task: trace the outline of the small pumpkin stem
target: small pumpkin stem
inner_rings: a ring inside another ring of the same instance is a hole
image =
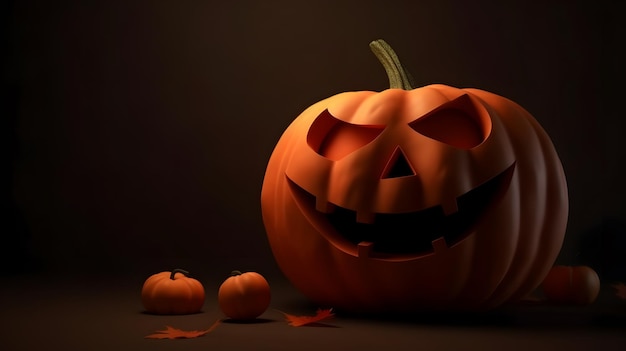
[[[232,272],[231,270],[230,276],[237,276],[242,274],[242,272],[238,270],[233,270]]]
[[[172,270],[170,275],[170,279],[173,280],[175,279],[175,274],[177,273],[181,273],[188,277],[189,273],[189,272],[185,270],[181,269],[176,269]]]
[[[398,89],[411,90],[415,88],[413,78],[409,72],[403,67],[399,60],[397,55],[388,43],[381,39],[370,42],[370,48],[379,60],[385,69],[389,79],[390,89]]]

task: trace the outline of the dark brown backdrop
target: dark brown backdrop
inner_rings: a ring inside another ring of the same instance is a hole
[[[220,277],[232,269],[256,270],[278,275],[263,230],[259,199],[266,162],[283,130],[307,105],[345,90],[384,90],[388,81],[382,68],[367,47],[371,39],[384,38],[394,47],[419,84],[441,83],[461,87],[477,87],[509,97],[527,108],[548,131],[562,159],[569,185],[570,211],[567,238],[558,262],[572,264],[590,261],[603,273],[625,264],[617,258],[625,249],[626,192],[623,139],[623,57],[617,53],[625,40],[617,9],[606,1],[455,1],[449,0],[359,1],[57,1],[19,0],[5,4],[3,24],[9,55],[5,56],[2,130],[8,168],[3,186],[7,218],[2,229],[1,262],[16,269],[48,271],[67,269],[116,273],[119,269],[140,276],[177,266]]]

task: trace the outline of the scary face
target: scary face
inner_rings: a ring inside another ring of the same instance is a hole
[[[379,93],[368,91],[341,93],[314,104],[297,117],[280,138],[268,163],[261,196],[263,218],[272,252],[281,270],[297,289],[321,306],[361,312],[390,311],[413,311],[419,309],[469,309],[490,308],[524,296],[538,286],[553,264],[562,244],[567,220],[567,189],[561,163],[548,136],[531,115],[517,104],[500,96],[477,89],[460,89],[443,85],[430,85],[415,89],[388,89]]]
[[[327,108],[313,121],[306,138],[308,150],[302,150],[301,157],[286,169],[286,180],[299,208],[312,226],[336,247],[354,255],[382,258],[407,259],[432,253],[436,249],[449,247],[463,240],[498,201],[509,185],[514,168],[514,161],[503,160],[493,175],[482,173],[478,179],[468,178],[466,172],[452,169],[451,160],[466,158],[465,163],[477,160],[478,151],[470,151],[485,142],[485,149],[495,138],[489,138],[492,126],[488,112],[479,105],[474,105],[468,95],[464,94],[413,120],[411,113],[404,115],[397,111],[377,111],[381,116],[377,118],[368,110],[363,120],[375,124],[356,124],[334,117]],[[311,183],[316,178],[329,179],[328,185],[320,188]],[[443,195],[441,189],[434,188],[435,183],[444,188],[455,187]],[[465,170],[476,169],[475,173],[485,168],[478,163]],[[448,156],[433,159],[432,152]],[[315,162],[326,164],[309,167]],[[301,176],[303,168],[307,175]]]

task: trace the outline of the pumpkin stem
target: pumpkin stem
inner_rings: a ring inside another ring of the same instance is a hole
[[[230,276],[237,276],[242,274],[242,272],[238,270],[233,270],[232,272],[231,270]]]
[[[172,270],[170,275],[170,279],[173,280],[175,279],[175,274],[177,273],[181,273],[188,277],[189,273],[189,272],[185,270],[181,269],[176,269]]]
[[[370,48],[379,60],[385,69],[389,79],[390,89],[398,88],[397,89],[411,90],[415,88],[412,76],[401,64],[395,52],[388,43],[381,39],[373,41],[369,44]]]

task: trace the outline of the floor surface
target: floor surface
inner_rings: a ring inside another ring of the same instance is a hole
[[[135,351],[148,350],[325,350],[474,350],[626,350],[626,301],[616,297],[612,287],[604,285],[599,299],[590,306],[519,305],[484,314],[443,314],[416,316],[407,318],[355,317],[340,314],[315,326],[293,327],[288,325],[279,310],[295,314],[314,314],[316,308],[283,280],[272,282],[272,305],[255,323],[235,323],[225,320],[209,334],[193,339],[157,340],[144,338],[149,334],[162,329],[167,325],[186,330],[204,329],[223,317],[217,306],[216,295],[218,284],[206,284],[207,298],[203,311],[197,314],[180,316],[160,316],[145,314],[138,297],[143,280],[130,278],[120,281],[101,277],[97,279],[77,278],[54,279],[49,277],[33,277],[6,278],[0,286],[0,309],[2,313],[2,325],[0,329],[0,349],[7,351],[30,350],[131,350]]]

